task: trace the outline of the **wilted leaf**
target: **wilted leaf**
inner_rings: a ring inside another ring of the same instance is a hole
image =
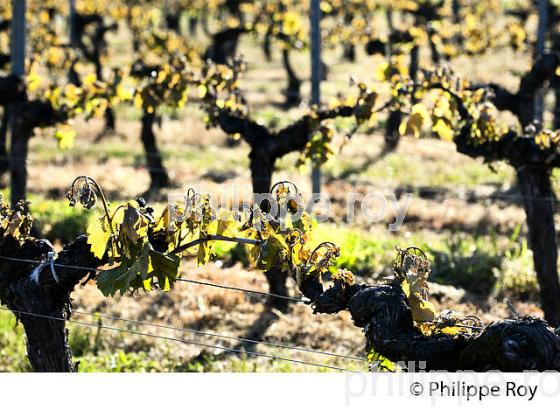
[[[124,216],[122,224],[122,227],[126,236],[132,243],[136,243],[142,238],[146,237],[148,229],[149,221],[145,216],[141,214],[139,209],[135,202],[129,201],[124,210]]]

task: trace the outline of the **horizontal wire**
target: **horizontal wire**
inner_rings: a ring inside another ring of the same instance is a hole
[[[218,284],[213,282],[201,281],[191,279],[179,278],[175,278],[176,281],[196,284],[225,289],[264,296],[288,300],[293,302],[308,303],[311,301],[305,299],[271,293],[226,285]],[[103,272],[103,269],[98,269],[65,264],[53,263],[54,266],[58,267],[81,270],[92,272]],[[17,258],[0,255],[0,259],[17,262],[37,264],[41,264],[43,262],[31,259]]]
[[[147,165],[141,164],[120,164],[118,165],[124,168],[131,168],[135,169],[152,171],[161,172],[166,172],[173,171],[168,168],[162,167],[152,167]],[[45,163],[38,161],[33,158],[27,158],[11,159],[14,157],[8,156],[3,156],[5,157],[0,156],[0,161],[5,160],[17,162],[22,163],[24,162],[29,165],[42,165]],[[71,161],[65,161],[73,163],[79,162],[79,159],[75,158],[71,158]],[[55,165],[50,163],[46,165]],[[161,159],[164,161],[166,159]]]
[[[349,355],[344,355],[331,352],[311,349],[274,342],[262,341],[204,331],[188,328],[181,328],[132,319],[121,318],[99,313],[94,314],[80,311],[74,311],[76,314],[94,317],[98,316],[111,320],[149,326],[182,332],[188,332],[218,338],[227,339],[256,344],[261,344],[281,348],[288,349],[340,358],[367,362],[367,359]],[[310,301],[287,296],[252,290],[236,287],[201,281],[177,278],[176,281],[196,284],[247,293],[253,293],[262,296],[268,296],[286,299],[293,301],[304,303],[309,303]],[[40,261],[2,256],[0,254],[0,259],[21,262],[37,264],[41,263]],[[54,266],[98,272],[99,270],[92,268],[60,264],[55,263]],[[459,327],[480,330],[484,327],[455,324],[454,327]],[[424,322],[427,323],[436,323],[434,322]]]
[[[199,331],[195,329],[181,328],[130,319],[119,318],[103,314],[97,314],[108,319],[128,322],[179,331],[202,334],[213,337],[230,339],[234,339],[243,342],[268,345],[276,347],[290,349],[336,357],[362,361],[366,361],[366,359],[355,356],[349,356],[330,352],[322,351],[278,343],[272,342],[260,341],[232,336],[222,335],[215,333]],[[288,296],[259,291],[235,287],[208,282],[177,278],[176,281],[185,282],[243,292],[248,293],[254,293],[261,296],[266,296],[285,299],[296,302],[309,303],[305,299],[301,299]],[[94,272],[99,272],[100,270],[92,268],[61,264],[54,263],[54,266],[73,269],[79,269]],[[38,264],[42,262],[35,260],[0,256],[0,259],[19,262]],[[96,316],[93,314],[84,312],[74,311],[75,313],[83,315]]]
[[[73,314],[83,315],[93,317],[100,317],[115,321],[121,321],[134,324],[148,326],[181,332],[185,332],[217,338],[234,340],[254,344],[259,344],[286,349],[299,351],[308,353],[324,355],[343,359],[347,359],[367,362],[367,359],[360,357],[348,355],[344,355],[331,352],[300,347],[281,343],[266,341],[262,341],[240,337],[220,334],[216,333],[189,328],[181,328],[150,322],[138,320],[117,317],[100,313],[91,313],[73,310]]]
[[[261,341],[233,336],[224,335],[187,328],[180,328],[131,319],[120,318],[103,314],[96,314],[111,320],[116,320],[155,327],[184,332],[200,334],[213,337],[236,340],[249,343],[260,344],[312,353],[319,354],[341,358],[362,361],[367,361],[366,359],[355,356],[347,355],[343,355],[331,352],[309,349],[296,346],[273,342]],[[288,296],[259,291],[219,284],[211,282],[180,278],[177,278],[176,281],[189,283],[242,292],[283,299],[294,302],[305,303],[311,303],[311,300],[296,298]],[[80,269],[95,272],[100,272],[101,270],[90,268],[71,265],[58,264],[54,263],[54,266],[75,269]],[[41,263],[40,261],[2,256],[0,258],[5,260],[37,264]],[[454,324],[453,327],[457,327],[481,330],[483,327],[472,326],[459,324]],[[73,312],[83,315],[95,316],[95,314],[85,312],[75,311]],[[427,321],[423,323],[437,323],[435,322]]]
[[[310,303],[310,301],[306,299],[282,295],[260,291],[243,288],[236,287],[228,285],[224,285],[211,282],[189,279],[181,278],[177,278],[176,281],[189,283],[208,286],[213,287],[254,294],[262,296],[268,296],[293,302],[304,303]]]
[[[127,333],[142,336],[194,345],[202,347],[219,349],[235,353],[251,355],[267,358],[274,360],[288,361],[293,363],[347,372],[356,372],[352,370],[335,366],[304,361],[302,360],[287,358],[280,356],[270,355],[265,353],[253,352],[195,341],[163,336],[116,327],[102,325],[68,319],[16,310],[13,310],[0,306],[0,310],[9,311],[15,314],[25,315],[50,320],[62,321],[75,324],[77,325],[101,329],[105,329],[122,333]]]
[[[294,302],[304,303],[308,304],[313,301],[310,300],[271,293],[253,290],[226,285],[219,284],[212,282],[180,278],[177,278],[176,281],[189,283],[224,289],[242,292],[283,299]],[[114,320],[131,321],[129,322],[165,328],[180,331],[199,332],[202,334],[204,332],[193,329],[186,329],[176,328],[169,326],[156,324],[128,319],[118,318],[101,314],[109,319]],[[259,341],[224,335],[214,334],[207,334],[214,337],[233,338],[242,341],[253,343],[270,344],[277,347],[290,348],[288,345],[276,344],[269,342]],[[43,262],[30,259],[8,257],[0,255],[0,259],[19,262],[38,264]],[[75,269],[79,269],[94,272],[102,272],[102,270],[92,268],[61,264],[54,263],[54,266]],[[313,351],[311,352],[352,359],[365,360],[361,357],[340,355],[334,353],[319,351],[309,349]],[[483,329],[479,327],[457,324],[454,327],[461,327],[475,329]],[[293,347],[296,350],[308,351],[305,348]],[[77,312],[75,313],[86,315],[94,315],[84,312]],[[424,323],[436,323],[428,321]]]
[[[57,263],[53,263],[54,266],[59,267],[82,270],[86,271],[95,272],[100,272],[103,270],[93,268],[85,267],[74,265],[69,265]],[[40,264],[43,262],[31,259],[17,258],[0,255],[0,259],[8,260],[9,261],[22,262],[27,263]]]

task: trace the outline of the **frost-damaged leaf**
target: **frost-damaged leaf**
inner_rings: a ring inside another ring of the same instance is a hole
[[[210,244],[206,241],[203,242],[198,245],[198,250],[197,261],[199,266],[201,266],[207,264],[210,259],[211,253],[211,248]]]
[[[137,204],[133,201],[129,201],[126,206],[124,211],[124,215],[122,225],[125,234],[132,243],[137,243],[141,238],[145,238],[147,236],[149,221],[145,216],[141,214]]]
[[[414,320],[420,323],[433,321],[436,316],[436,310],[432,303],[428,301],[428,286],[427,281],[430,271],[430,266],[427,258],[423,255],[416,254],[411,250],[399,250],[399,255],[395,264],[395,273],[400,280],[400,284],[404,293],[408,298]]]
[[[285,241],[281,236],[273,233],[270,237],[263,241],[259,249],[259,252],[256,264],[259,269],[266,270],[271,268],[275,266],[280,256],[282,251],[288,251],[289,249]]]

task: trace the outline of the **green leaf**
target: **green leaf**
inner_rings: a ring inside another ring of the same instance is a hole
[[[169,291],[178,276],[180,261],[179,257],[175,255],[166,255],[151,249],[150,254],[151,274],[158,278],[159,287],[165,292]]]
[[[101,271],[98,275],[96,280],[97,286],[102,293],[106,296],[114,296],[116,292],[122,289],[122,285],[126,284],[127,289],[132,279],[127,276],[128,268],[126,263],[122,263],[114,268],[106,270]]]
[[[150,262],[149,258],[151,246],[147,240],[143,245],[139,255],[134,261],[123,260],[119,266],[107,270],[101,271],[97,278],[97,285],[101,292],[106,296],[114,296],[118,290],[122,296],[131,289],[145,288],[144,282],[148,277],[148,271]]]
[[[139,256],[131,265],[128,272],[130,275],[135,274],[140,276],[142,280],[146,280],[148,277],[148,272],[150,261],[149,259],[150,251],[152,248],[149,242],[145,241],[142,247],[141,252]]]

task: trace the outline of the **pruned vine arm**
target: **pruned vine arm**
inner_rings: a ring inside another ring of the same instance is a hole
[[[266,127],[246,116],[243,116],[235,113],[230,110],[225,109],[219,111],[218,115],[215,118],[216,122],[224,132],[231,135],[236,133],[240,135],[243,140],[247,142],[251,146],[260,143],[270,137],[270,133]]]

